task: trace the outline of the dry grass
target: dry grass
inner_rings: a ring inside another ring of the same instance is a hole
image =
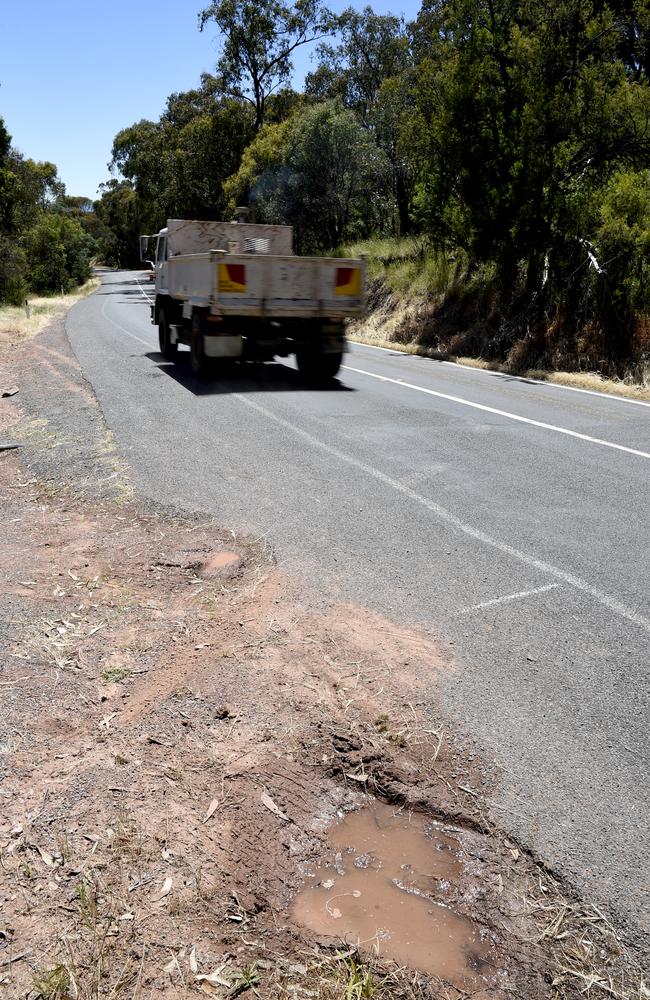
[[[559,385],[644,401],[650,401],[650,369],[641,384],[621,379],[608,379],[596,372],[568,372],[531,369],[516,373],[517,377],[540,382],[548,382]],[[505,365],[466,357],[449,358],[459,365],[487,370],[512,374]]]
[[[78,301],[93,292],[100,284],[99,279],[93,278],[70,294],[54,296],[36,296],[28,298],[30,316],[27,316],[25,307],[4,306],[0,307],[0,343],[16,342],[30,339],[40,333],[52,318],[63,314]]]
[[[591,997],[609,997],[615,1000],[647,1000],[650,996],[650,989],[646,983],[642,972],[631,963],[613,927],[599,908],[592,904],[572,901],[566,897],[557,883],[547,875],[540,874],[537,887],[533,896],[525,901],[525,909],[533,918],[539,929],[540,944],[545,942],[550,946],[553,962],[552,999],[557,1000],[568,1000],[579,995]]]
[[[421,347],[413,343],[400,343],[390,339],[390,335],[400,329],[403,324],[404,314],[409,307],[404,306],[395,310],[389,321],[373,322],[372,316],[364,321],[363,328],[352,330],[351,341],[397,352],[439,360],[444,360],[463,366],[489,371],[499,372],[513,376],[539,382],[547,382],[558,385],[643,401],[650,401],[650,370],[646,376],[642,385],[620,379],[608,379],[595,372],[574,372],[550,371],[535,369],[514,373],[508,369],[506,365],[471,357],[459,357],[445,354]]]
[[[368,956],[362,956],[355,949],[344,952],[340,951],[332,955],[318,951],[306,953],[304,962],[289,962],[280,956],[274,960],[275,970],[271,977],[271,984],[266,980],[267,993],[279,997],[309,997],[313,1000],[433,1000],[434,995],[441,998],[445,995],[434,989],[427,977],[408,968],[395,968],[389,971],[375,962]]]

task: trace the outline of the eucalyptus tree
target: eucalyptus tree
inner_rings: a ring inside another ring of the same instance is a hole
[[[215,0],[199,14],[199,26],[203,31],[209,23],[214,23],[220,32],[222,49],[217,65],[217,73],[224,91],[232,97],[247,101],[255,110],[255,128],[259,129],[264,122],[269,97],[288,83],[292,72],[292,55],[300,47],[318,40],[329,34],[335,26],[335,18],[321,0],[296,0],[292,5],[275,0]]]

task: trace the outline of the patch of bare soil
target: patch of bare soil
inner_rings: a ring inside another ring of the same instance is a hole
[[[134,499],[89,500],[31,477],[18,452],[0,454],[4,578],[0,670],[0,995],[10,998],[181,998],[201,995],[318,998],[322,1000],[401,997],[494,999],[572,996],[586,986],[614,997],[632,996],[628,968],[603,915],[562,896],[555,881],[486,819],[483,805],[490,792],[481,768],[470,766],[426,706],[438,672],[454,669],[429,640],[357,607],[315,611],[265,552],[208,522],[147,510]],[[388,925],[384,906],[369,895],[363,925],[352,908],[334,907],[346,919],[313,926],[296,911],[302,890],[344,877],[346,865],[365,874],[350,894],[365,892],[370,868],[401,885],[381,889],[406,909]],[[385,824],[405,823],[419,834],[388,853],[363,831],[344,836],[339,832],[351,813],[369,807]],[[430,920],[435,910],[444,935],[463,927],[449,945],[454,961],[434,974],[425,954],[445,948]],[[0,436],[22,422],[14,397],[2,401]],[[454,856],[440,867],[439,852],[452,844]],[[419,942],[413,951],[401,946],[402,939]]]

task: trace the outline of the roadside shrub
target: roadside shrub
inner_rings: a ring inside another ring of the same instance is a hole
[[[60,214],[46,213],[27,233],[24,240],[29,270],[29,284],[33,291],[42,293],[68,291],[87,280],[91,273],[90,263],[95,247],[94,241],[85,232],[77,221]]]
[[[28,268],[26,256],[22,248],[13,240],[0,234],[0,303],[5,302],[11,305],[20,305],[25,299],[27,292],[27,284]]]
[[[650,314],[650,170],[637,172],[629,171],[616,173],[605,191],[600,210],[600,223],[595,242],[599,246],[608,280],[608,284],[616,301],[632,310],[646,315]]]

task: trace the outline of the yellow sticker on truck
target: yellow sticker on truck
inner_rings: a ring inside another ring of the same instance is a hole
[[[361,293],[361,269],[358,267],[351,267],[337,267],[335,281],[335,295],[342,296],[358,297]]]
[[[223,263],[219,263],[218,268],[218,287],[219,293],[246,293],[246,266],[242,264]]]

